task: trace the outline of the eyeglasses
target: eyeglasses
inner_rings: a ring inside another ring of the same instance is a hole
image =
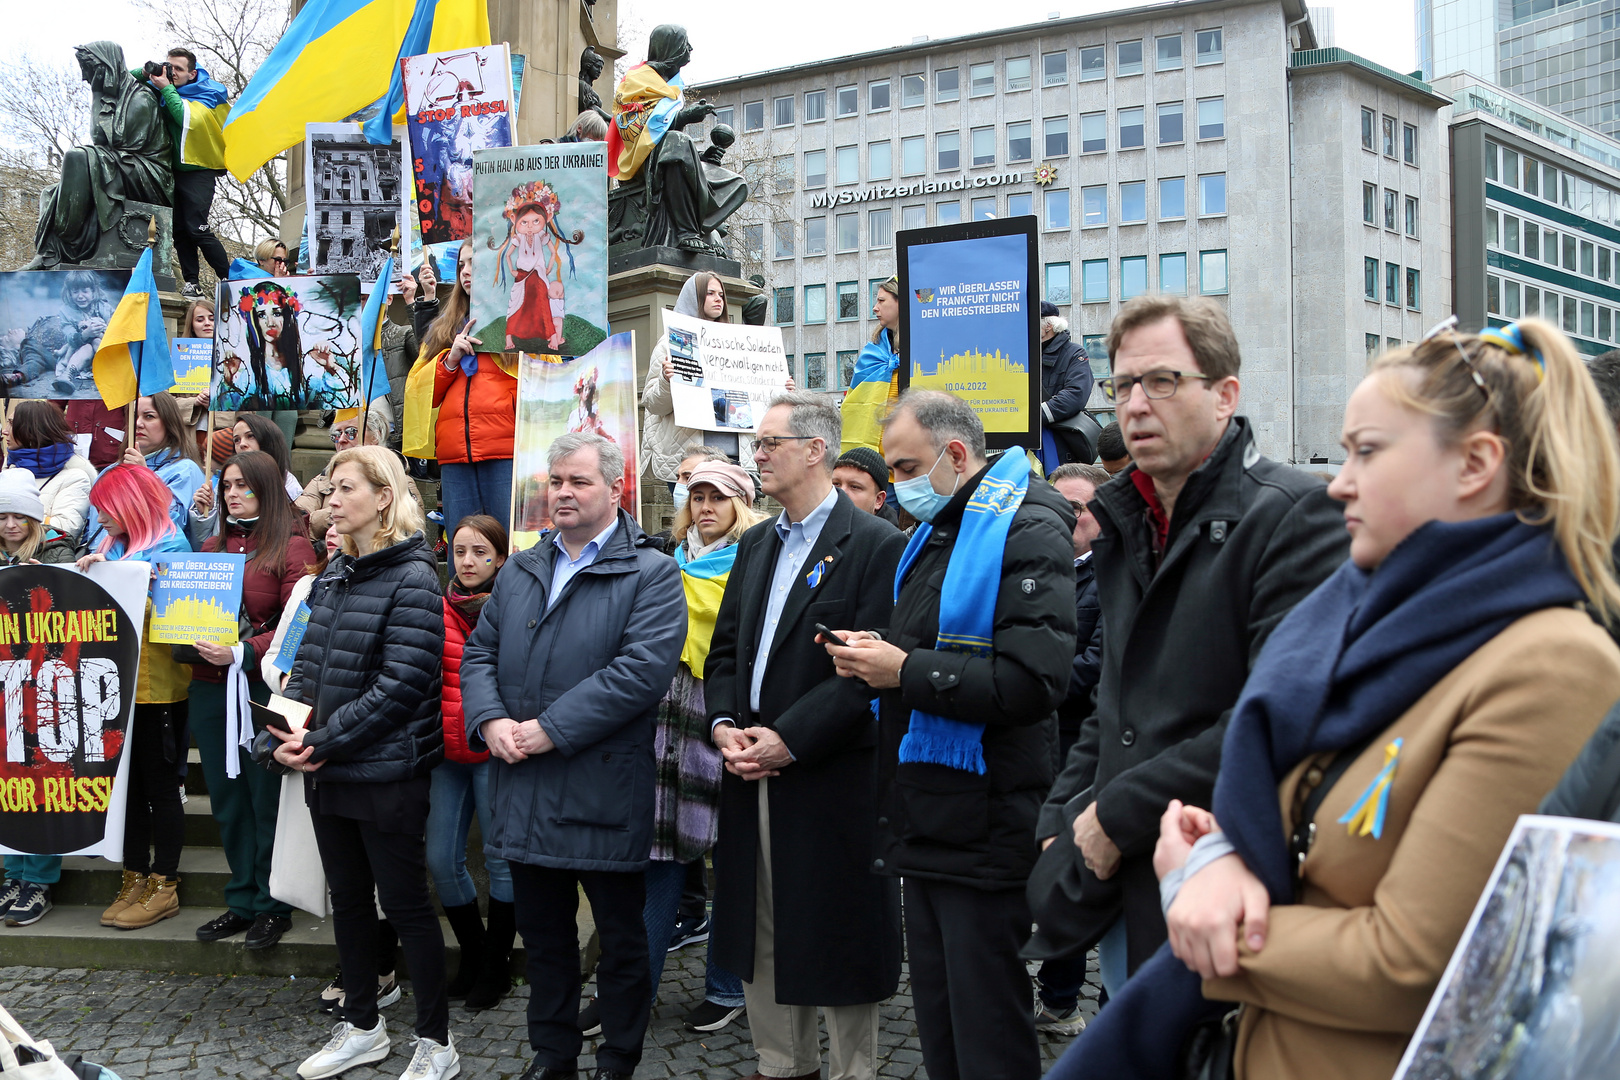
[[[278,264],[284,266],[288,265],[288,259],[283,257],[274,256],[269,260],[272,265],[276,265]]]
[[[331,433],[331,438],[334,443],[347,440],[351,441],[357,438],[360,430],[356,427],[346,427],[348,428],[334,429]]]
[[[1200,374],[1163,369],[1148,372],[1137,376],[1119,375],[1099,380],[1105,399],[1112,403],[1122,398],[1128,400],[1134,386],[1140,384],[1147,398],[1161,400],[1174,396],[1182,379],[1198,379],[1208,382],[1213,381],[1213,377]]]
[[[755,439],[755,445],[768,454],[774,454],[784,442],[808,440],[819,438],[812,436],[762,436]]]

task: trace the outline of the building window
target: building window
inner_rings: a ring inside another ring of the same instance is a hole
[[[817,188],[826,186],[827,176],[827,159],[825,150],[806,151],[804,155],[805,188]]]
[[[893,212],[891,208],[882,208],[869,211],[868,231],[870,248],[886,248],[893,245]]]
[[[1399,274],[1400,268],[1397,264],[1390,262],[1385,262],[1385,290],[1384,301],[1389,304],[1400,305],[1400,278]]]
[[[1043,70],[1043,86],[1064,85],[1067,81],[1067,51],[1042,54]]]
[[[1525,317],[1538,317],[1540,313],[1540,289],[1526,286],[1523,291],[1524,311]]]
[[[1200,251],[1200,292],[1208,296],[1228,293],[1228,271],[1227,252],[1224,250]]]
[[[972,129],[972,164],[976,167],[993,165],[995,160],[996,132],[992,126]]]
[[[852,85],[837,88],[836,93],[836,115],[841,117],[857,115],[858,110],[858,87]]]
[[[1108,221],[1107,187],[1102,185],[1082,187],[1082,227],[1090,227],[1106,225]]]
[[[1361,139],[1362,147],[1367,150],[1375,150],[1375,143],[1376,112],[1367,108],[1361,108]]]
[[[794,227],[792,222],[778,221],[773,223],[773,258],[778,259],[790,259],[794,257]]]
[[[1067,156],[1069,151],[1068,140],[1069,123],[1066,117],[1047,118],[1043,121],[1044,133],[1044,151],[1046,157],[1058,157]]]
[[[1404,204],[1405,212],[1405,232],[1407,236],[1415,238],[1419,236],[1418,225],[1418,200],[1414,197],[1407,196]]]
[[[805,353],[805,379],[806,389],[814,391],[827,391],[826,353],[822,352]]]
[[[855,146],[844,146],[836,148],[835,154],[836,174],[836,184],[841,185],[857,184],[860,180],[859,165],[859,148]]]
[[[1519,233],[1520,219],[1511,215],[1503,214],[1501,218],[1501,245],[1503,249],[1517,254],[1520,250]]]
[[[1595,309],[1593,304],[1588,302],[1582,302],[1580,306],[1580,334],[1589,338],[1595,336]]]
[[[1118,109],[1119,145],[1121,149],[1138,148],[1144,146],[1144,109],[1137,108]]]
[[[1367,360],[1375,359],[1379,353],[1381,340],[1380,334],[1364,334],[1364,347]]]
[[[970,202],[970,220],[977,221],[995,219],[996,201],[994,196],[972,198]]]
[[[1580,273],[1589,277],[1595,277],[1595,249],[1593,243],[1582,241],[1580,245]]]
[[[1363,183],[1363,202],[1362,209],[1364,222],[1376,226],[1377,222],[1376,214],[1377,208],[1377,185],[1369,183]]]
[[[1608,341],[1611,337],[1611,311],[1606,307],[1599,307],[1598,312],[1598,337],[1602,340]]]
[[[886,79],[869,83],[869,112],[887,111],[890,107],[890,81]]]
[[[717,126],[722,124],[729,127],[735,127],[734,116],[734,107],[730,106],[725,106],[717,110],[713,117],[713,123]]]
[[[1577,302],[1574,297],[1566,296],[1562,298],[1563,312],[1562,329],[1567,333],[1572,334],[1577,333]]]
[[[825,323],[827,314],[826,305],[826,284],[817,284],[804,286],[804,305],[803,320],[806,325],[821,324]]]
[[[1555,230],[1544,228],[1542,234],[1542,258],[1545,263],[1556,267],[1559,261],[1558,252],[1558,235]]]
[[[925,136],[912,136],[901,139],[901,172],[903,176],[920,175],[926,171],[926,151]]]
[[[776,193],[790,193],[794,190],[796,175],[795,162],[792,155],[777,157],[773,159],[773,177]]]
[[[1226,173],[1204,174],[1199,177],[1200,211],[1201,216],[1221,215],[1227,213],[1226,188]]]
[[[860,318],[860,298],[857,280],[836,283],[837,313],[837,321],[850,321]]]
[[[836,233],[836,252],[850,252],[859,249],[859,213],[838,214],[835,219]]]
[[[1567,233],[1562,234],[1563,268],[1573,272],[1577,270],[1577,240],[1571,235]]]
[[[1186,294],[1186,253],[1168,253],[1159,255],[1159,291],[1169,294],[1182,295]]]
[[[743,103],[744,131],[755,131],[762,130],[764,126],[764,102],[760,101]]]
[[[1414,125],[1406,124],[1403,128],[1403,161],[1414,166],[1418,164],[1418,131]]]
[[[1070,203],[1068,190],[1044,190],[1043,195],[1045,222],[1045,228],[1049,230],[1065,230],[1070,228]]]
[[[1120,203],[1121,207],[1120,218],[1121,223],[1137,223],[1146,221],[1145,196],[1145,182],[1139,181],[1120,184]]]
[[[1160,178],[1158,190],[1158,210],[1160,220],[1186,218],[1185,202],[1185,177]]]
[[[1393,231],[1397,229],[1397,219],[1396,221],[1398,194],[1394,191],[1384,189],[1384,228]]]
[[[321,213],[321,219],[320,224],[324,226],[330,224],[330,215],[329,211],[322,210]]]
[[[1045,284],[1044,297],[1051,304],[1066,305],[1072,303],[1071,282],[1071,264],[1067,262],[1049,263],[1045,265]]]
[[[774,303],[774,321],[776,325],[791,325],[794,321],[794,308],[795,290],[790,287],[773,289]]]
[[[994,93],[995,80],[994,63],[972,64],[969,69],[970,97],[978,97],[989,96]]]
[[[1027,57],[1010,58],[1005,61],[1005,68],[1006,90],[1011,91],[1019,91],[1031,89],[1031,59]]]
[[[1182,36],[1177,34],[1168,36],[1162,36],[1155,39],[1156,51],[1156,70],[1163,71],[1183,68],[1182,45]]]
[[[937,203],[935,213],[936,225],[944,225],[961,223],[961,206],[959,201],[952,200]]]
[[[1008,218],[1023,216],[1029,216],[1033,214],[1033,195],[1029,193],[1008,194],[1007,213]]]
[[[1108,259],[1087,260],[1082,263],[1082,297],[1084,302],[1106,302],[1109,298],[1109,288]]]
[[[1106,130],[1106,112],[1083,114],[1080,118],[1080,148],[1082,153],[1089,153],[1105,151],[1107,147]],[[1047,129],[1050,134],[1054,123],[1061,124],[1065,130],[1065,141],[1062,153],[1067,153],[1066,138],[1067,118],[1047,119]],[[1048,156],[1052,156],[1052,151],[1048,149]]]
[[[1540,260],[1539,230],[1538,224],[1526,219],[1523,224],[1523,253],[1527,259]],[[1487,212],[1487,231],[1489,228],[1491,215]],[[1490,241],[1489,234],[1486,241]]]
[[[1539,196],[1539,187],[1540,165],[1533,159],[1525,157],[1523,163],[1523,189],[1526,194]]]
[[[805,232],[806,236],[805,249],[805,255],[824,255],[826,251],[826,219],[824,215],[805,219]]]
[[[804,92],[804,122],[822,121],[826,118],[826,92],[822,90]]]
[[[1224,60],[1223,45],[1223,34],[1221,28],[1197,31],[1196,38],[1196,65],[1220,63]]]
[[[1224,98],[1216,97],[1198,100],[1198,139],[1224,138]]]
[[[902,230],[909,230],[923,228],[927,226],[927,214],[925,205],[910,205],[902,208]]]
[[[1385,346],[1387,350],[1393,350],[1401,346],[1401,341],[1399,338],[1391,337],[1386,337],[1385,342]]]
[[[1376,302],[1378,298],[1378,287],[1379,259],[1365,256],[1364,261],[1364,298]]]
[[[1611,270],[1611,254],[1610,249],[1600,246],[1597,250],[1598,273],[1597,275],[1600,280],[1609,281]]]
[[[935,102],[946,102],[957,101],[960,95],[959,80],[959,68],[952,67],[935,70]]]
[[[1008,163],[1030,161],[1032,154],[1032,124],[1026,121],[1007,124],[1008,149],[1007,158]]]
[[[875,307],[876,299],[880,287],[888,278],[874,278],[868,280],[868,311]]]
[[[1116,48],[1116,75],[1121,76],[1142,74],[1144,69],[1143,64],[1143,44],[1141,40],[1118,42]]]
[[[854,349],[846,351],[837,351],[836,356],[837,368],[839,381],[838,388],[847,389],[852,381],[854,369],[858,354]]]
[[[776,97],[773,102],[774,114],[774,126],[779,127],[791,126],[794,122],[794,111],[795,100],[793,96]]]
[[[903,76],[901,80],[902,86],[902,108],[908,108],[921,106],[926,103],[926,77],[921,73]]]
[[[1079,78],[1080,82],[1103,80],[1106,76],[1106,47],[1098,44],[1097,46],[1083,47],[1079,49]]]
[[[1135,256],[1120,258],[1121,286],[1120,299],[1127,300],[1147,292],[1147,256]]]
[[[1499,177],[1499,149],[1496,144],[1487,140],[1485,144],[1485,171],[1486,179],[1490,181],[1497,181]]]
[[[756,223],[754,224],[747,224],[742,227],[743,248],[751,258],[763,260],[764,255],[764,229],[762,224]]]
[[[1383,151],[1384,156],[1392,158],[1396,157],[1395,141],[1396,119],[1387,115],[1382,117],[1382,129]]]
[[[1406,281],[1406,306],[1413,310],[1421,310],[1420,293],[1420,270],[1412,268],[1408,268],[1405,275]]]
[[[873,181],[889,180],[893,177],[892,145],[888,140],[870,143],[868,147],[868,180]]]
[[[1501,182],[1508,186],[1515,188],[1519,187],[1519,154],[1504,147],[1501,151]]]
[[[1184,105],[1180,102],[1158,104],[1157,109],[1157,137],[1159,145],[1176,144],[1184,141]]]
[[[942,132],[936,135],[937,167],[938,171],[945,171],[958,169],[960,165],[960,132]]]

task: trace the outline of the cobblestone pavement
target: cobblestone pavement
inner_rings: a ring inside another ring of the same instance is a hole
[[[212,1080],[216,1078],[293,1077],[298,1063],[327,1039],[333,1021],[311,1004],[322,984],[316,980],[0,966],[0,1001],[36,1039],[49,1039],[61,1054],[77,1052],[116,1071],[123,1080]],[[680,1022],[703,993],[703,948],[693,945],[670,958],[636,1078],[689,1077],[722,1080],[751,1075],[756,1067],[744,1015],[723,1031],[702,1035],[687,1031]],[[461,1056],[463,1078],[515,1080],[531,1057],[523,1033],[527,990],[519,986],[495,1009],[473,1014],[453,1005],[450,1022]],[[881,1007],[880,1076],[901,1078],[924,1077],[908,984],[903,978],[899,993]],[[403,1000],[382,1012],[395,1043],[392,1055],[377,1066],[356,1068],[344,1074],[346,1080],[397,1078],[409,1061],[413,1001],[407,985]],[[1042,1052],[1048,1068],[1071,1040],[1042,1035]],[[1096,1012],[1095,986],[1086,986],[1081,1007],[1088,1017]],[[589,1067],[592,1042],[588,1039],[581,1065]]]

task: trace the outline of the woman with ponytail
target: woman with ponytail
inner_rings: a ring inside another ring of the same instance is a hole
[[[1518,815],[1534,811],[1620,693],[1620,652],[1602,627],[1620,608],[1610,549],[1620,525],[1620,468],[1614,434],[1595,388],[1570,343],[1549,323],[1531,320],[1471,335],[1444,330],[1380,357],[1348,402],[1344,423],[1345,462],[1328,491],[1344,503],[1352,558],[1285,618],[1260,654],[1229,722],[1211,810],[1169,803],[1155,854],[1170,941],[1134,974],[1051,1076],[1189,1076],[1188,1036],[1239,1006],[1233,1063],[1238,1080],[1384,1080],[1396,1070]]]

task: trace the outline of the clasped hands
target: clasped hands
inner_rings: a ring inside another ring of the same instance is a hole
[[[1268,929],[1270,899],[1267,889],[1236,854],[1228,854],[1214,861],[1183,882],[1167,915],[1170,945],[1175,956],[1205,980],[1239,974],[1239,942],[1256,954],[1264,948]],[[1197,839],[1218,829],[1215,817],[1207,811],[1172,800],[1161,819],[1161,833],[1154,852],[1154,869],[1160,878],[1184,866]]]
[[[485,721],[478,731],[494,756],[510,764],[517,764],[532,756],[554,750],[555,744],[536,719],[518,722],[510,718],[498,718]]]
[[[723,757],[726,770],[744,780],[755,780],[779,775],[782,768],[791,763],[793,759],[780,735],[773,729],[761,727],[738,728],[728,720],[715,725],[712,736]]]

